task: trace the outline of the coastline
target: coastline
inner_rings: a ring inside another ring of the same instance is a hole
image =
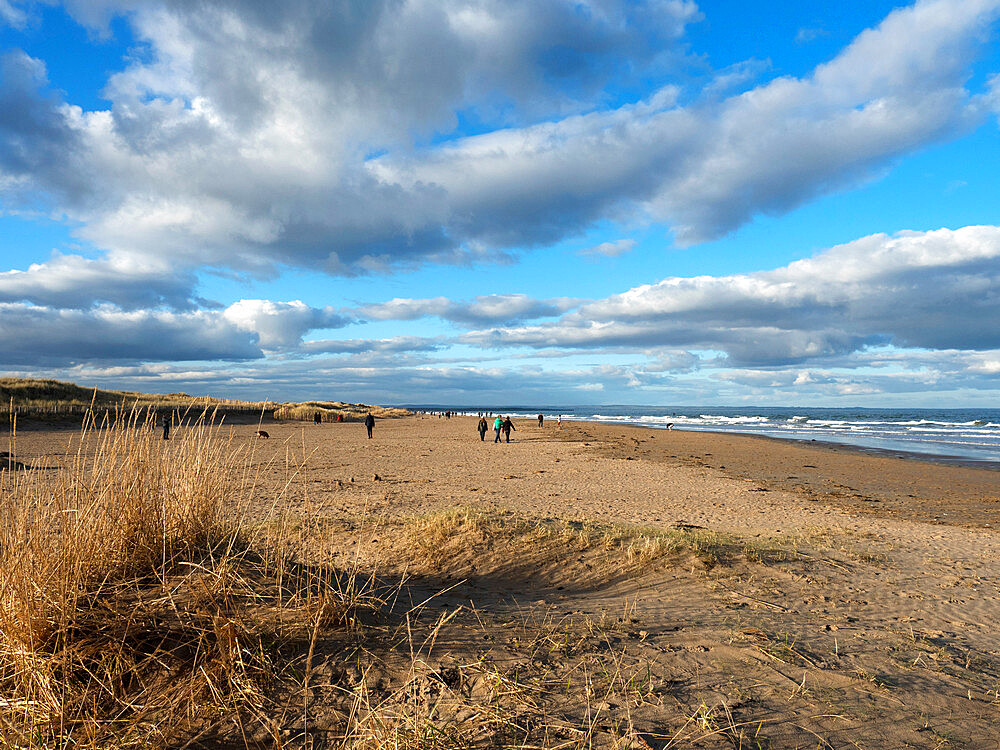
[[[707,428],[693,428],[682,425],[673,427],[670,431],[689,433],[708,433],[724,435],[736,435],[750,438],[797,443],[822,447],[826,446],[869,454],[951,465],[985,468],[1000,472],[1000,452],[995,457],[979,458],[941,452],[909,450],[901,447],[875,446],[835,439],[815,438],[769,433],[765,431],[755,432]],[[563,421],[567,423],[583,423],[630,427],[653,430],[666,430],[666,428],[635,423],[613,422],[575,417]],[[900,442],[887,438],[881,440],[887,443]]]
[[[973,466],[1000,465],[1000,409],[943,408],[939,409],[762,407],[657,407],[633,406],[600,406],[568,407],[565,412],[556,407],[505,407],[501,411],[514,419],[531,420],[541,411],[549,421],[555,421],[558,412],[566,422],[581,421],[664,430],[669,425],[681,431],[739,434],[851,447],[865,452]],[[475,410],[461,409],[463,415],[476,414]]]
[[[1000,529],[1000,480],[997,467],[949,461],[927,460],[923,455],[906,455],[861,449],[856,446],[706,430],[669,430],[574,420],[563,424],[563,437],[601,443],[600,453],[616,458],[637,459],[670,465],[694,467],[716,471],[739,481],[752,482],[764,490],[792,493],[812,502],[820,501],[849,512],[930,523]]]
[[[690,434],[711,434],[785,443],[791,443],[822,450],[826,449],[858,452],[862,454],[894,458],[910,461],[917,461],[950,466],[958,466],[1000,472],[1000,458],[979,460],[966,457],[887,448],[865,446],[841,441],[761,434],[713,429],[689,429],[682,427],[670,429],[624,424],[619,426],[644,430],[660,430]],[[592,420],[574,419],[566,422],[584,423],[604,425],[609,423]]]

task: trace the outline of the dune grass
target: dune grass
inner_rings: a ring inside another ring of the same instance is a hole
[[[607,523],[521,516],[510,512],[488,513],[466,508],[455,508],[411,519],[405,531],[411,554],[434,570],[475,563],[481,572],[493,560],[498,569],[522,563],[537,568],[545,559],[561,565],[576,552],[596,553],[602,570],[594,570],[595,577],[604,572],[624,573],[645,572],[651,567],[689,554],[707,568],[743,560],[754,563],[766,563],[787,558],[790,553],[777,546],[747,540],[712,530],[688,527],[670,528],[641,527]]]
[[[155,394],[128,391],[104,390],[48,379],[0,378],[0,401],[5,405],[11,405],[15,411],[22,413],[83,413],[93,408],[119,408],[124,404],[127,409],[168,408],[181,410],[216,407],[239,407],[247,409],[269,409],[274,407],[274,403],[192,396],[185,393]]]
[[[10,423],[13,416],[52,417],[83,415],[92,410],[112,413],[131,410],[154,409],[161,412],[170,411],[181,416],[238,413],[272,417],[277,420],[312,421],[318,412],[324,422],[346,421],[361,422],[369,412],[379,419],[406,416],[413,412],[403,409],[337,401],[310,401],[301,403],[228,399],[205,396],[192,396],[185,393],[155,394],[127,391],[105,390],[47,379],[0,378],[0,403],[6,408],[0,409],[0,422]]]
[[[321,417],[322,422],[334,422],[338,421],[355,422],[363,421],[366,415],[370,412],[376,419],[407,416],[413,413],[405,409],[384,407],[359,403],[334,402],[322,401],[312,401],[294,404],[285,404],[277,408],[274,412],[274,419],[279,420],[313,421],[317,412]]]
[[[119,748],[164,747],[218,735],[280,742],[271,704],[276,683],[281,679],[284,648],[300,654],[321,629],[350,628],[365,601],[350,577],[329,569],[306,568],[256,543],[241,523],[243,509],[253,498],[253,476],[245,450],[223,438],[219,429],[202,421],[177,432],[176,440],[160,440],[150,412],[132,412],[99,428],[91,423],[80,436],[79,449],[67,467],[0,473],[0,678],[0,736],[9,748]]]

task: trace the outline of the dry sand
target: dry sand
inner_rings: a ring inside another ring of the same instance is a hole
[[[255,426],[230,427],[234,441],[250,445],[261,474],[257,503],[261,518],[272,505],[295,521],[310,555],[354,560],[397,582],[414,627],[433,625],[441,612],[453,613],[421,655],[441,721],[476,722],[474,704],[485,663],[522,683],[563,687],[536,693],[530,709],[568,727],[588,727],[585,742],[623,747],[1000,747],[1000,536],[1000,471],[865,454],[854,450],[739,436],[573,423],[543,428],[523,420],[508,445],[480,442],[473,418],[417,417],[378,421],[371,441],[360,424],[267,423],[270,440],[254,438]],[[717,555],[673,554],[637,563],[613,544],[592,545],[504,540],[496,528],[597,529],[618,524],[645,534],[714,532],[725,542]],[[18,436],[18,457],[29,464],[64,461],[68,432],[30,431]],[[330,643],[316,673],[343,677],[346,656]],[[393,681],[405,679],[386,657],[376,689],[391,692]],[[602,663],[642,682],[597,680]],[[336,707],[337,692],[315,689],[316,706]],[[578,729],[569,728],[566,742],[581,742]],[[465,549],[448,536],[466,535]],[[412,606],[437,593],[430,605]]]

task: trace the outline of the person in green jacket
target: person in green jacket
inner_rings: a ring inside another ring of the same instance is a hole
[[[493,424],[493,428],[495,432],[495,438],[494,442],[496,443],[500,442],[501,436],[501,432],[504,422],[502,416],[498,416],[495,420]]]

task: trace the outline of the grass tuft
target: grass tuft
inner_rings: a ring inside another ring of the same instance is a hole
[[[318,412],[323,422],[333,422],[337,421],[354,422],[361,422],[369,412],[378,419],[409,416],[413,413],[405,409],[340,402],[311,401],[297,404],[285,404],[277,408],[274,412],[274,420],[285,420],[312,421]]]
[[[677,528],[636,527],[619,524],[527,517],[508,512],[488,513],[465,508],[455,508],[413,519],[405,524],[403,533],[407,541],[404,552],[407,557],[438,573],[473,568],[480,574],[488,571],[513,573],[518,566],[543,575],[549,562],[561,567],[576,554],[589,554],[586,577],[618,576],[647,571],[651,565],[664,564],[686,555],[695,557],[705,568],[732,564],[740,560],[761,564],[787,559],[788,552],[707,529],[685,527]]]
[[[288,647],[294,651],[324,628],[350,629],[365,598],[336,571],[303,567],[267,549],[256,549],[241,527],[242,511],[253,495],[247,455],[204,421],[179,429],[174,440],[159,440],[153,412],[132,413],[85,430],[69,466],[42,471],[0,472],[0,665],[0,734],[9,746],[29,748],[131,748],[166,746],[215,736],[265,740],[279,736],[269,703]]]

